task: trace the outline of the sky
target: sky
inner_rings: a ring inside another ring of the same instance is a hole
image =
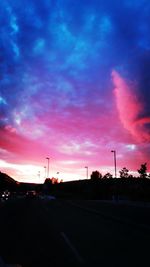
[[[0,0],[0,170],[8,174],[18,181],[31,182],[43,182],[47,176],[48,162],[47,157],[49,157],[49,177],[57,177],[65,181],[82,179],[86,178],[86,165],[89,169],[89,176],[92,171],[97,170],[104,174],[110,171],[114,176],[114,162],[112,150],[116,150],[118,175],[121,168],[126,167],[135,174],[142,163],[147,162],[149,169],[150,151],[150,74],[150,4],[149,0],[60,0]]]

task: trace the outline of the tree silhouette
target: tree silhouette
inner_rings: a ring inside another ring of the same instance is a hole
[[[58,178],[56,178],[52,177],[51,180],[52,184],[58,184]]]
[[[120,178],[129,178],[129,170],[125,167],[124,167],[119,171],[120,175]]]
[[[44,182],[45,185],[52,185],[52,180],[50,178],[46,178]]]
[[[52,186],[52,180],[50,178],[46,178],[43,185],[43,191],[47,194],[49,194],[51,192]]]
[[[141,164],[141,166],[139,170],[137,170],[140,175],[140,178],[146,178],[147,176],[147,163],[143,163],[145,164]]]
[[[95,181],[102,178],[102,174],[98,171],[93,171],[91,175],[91,180]]]
[[[113,177],[112,174],[110,174],[109,172],[107,173],[102,177],[105,179],[109,179]]]

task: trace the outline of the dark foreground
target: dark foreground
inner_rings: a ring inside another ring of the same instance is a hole
[[[124,205],[103,203],[96,201],[68,201],[37,199],[18,199],[5,203],[0,208],[0,256],[8,263],[16,264],[17,263],[24,267],[58,267],[91,266],[112,267],[149,266],[150,226],[150,208],[131,207]]]

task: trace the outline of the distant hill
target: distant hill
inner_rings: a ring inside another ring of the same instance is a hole
[[[11,191],[11,190],[15,190],[17,188],[18,184],[15,180],[6,174],[1,172],[0,173],[0,191],[6,190],[7,189]]]
[[[42,190],[42,186],[44,185],[40,184],[31,183],[19,182],[15,181],[12,177],[9,176],[5,173],[0,172],[0,192],[1,192],[5,190],[20,192],[25,192],[29,190],[33,190],[40,191]]]

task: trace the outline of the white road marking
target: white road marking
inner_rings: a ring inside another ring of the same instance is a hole
[[[66,243],[70,249],[73,253],[75,257],[78,262],[78,263],[83,264],[84,264],[84,260],[80,255],[77,250],[73,245],[67,236],[64,232],[62,232],[60,233]]]

